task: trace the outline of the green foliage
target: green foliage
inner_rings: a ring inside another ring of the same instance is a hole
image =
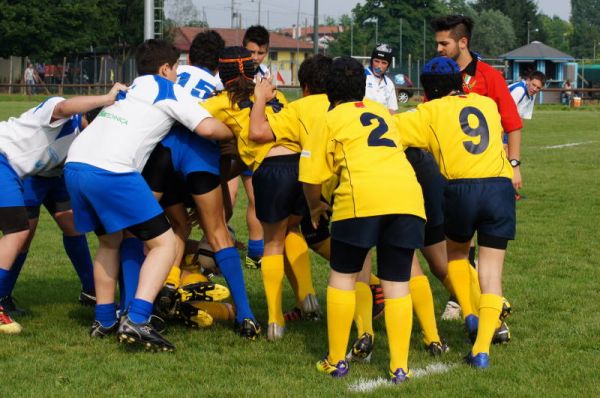
[[[498,10],[484,10],[474,17],[475,23],[470,49],[477,52],[484,57],[496,57],[513,49],[516,41],[511,19]]]
[[[477,0],[474,4],[474,8],[479,12],[486,10],[496,10],[500,11],[511,19],[513,23],[514,32],[516,37],[516,46],[521,46],[527,44],[528,27],[529,27],[530,37],[531,41],[536,40],[545,41],[545,35],[540,24],[537,5],[535,0]],[[537,33],[534,29],[538,29]]]
[[[574,57],[588,58],[592,58],[594,43],[596,43],[596,52],[598,57],[600,53],[600,0],[571,0],[572,9],[571,18],[571,23],[574,28],[572,43],[572,49]]]
[[[551,18],[542,14],[540,17],[542,28],[546,34],[546,39],[545,44],[557,49],[558,49],[571,55],[571,49],[570,42],[574,32],[573,27],[569,22],[564,20],[557,16]]]

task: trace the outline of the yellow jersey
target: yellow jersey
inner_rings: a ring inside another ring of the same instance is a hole
[[[320,131],[311,132],[301,153],[299,179],[303,182],[316,185],[327,181],[333,176],[338,176],[339,181],[334,190],[334,199],[332,221],[390,214],[402,214],[415,215],[425,220],[423,195],[413,169],[405,156],[398,131],[389,112],[383,105],[371,101],[342,103],[329,111],[320,127]]]
[[[457,179],[503,177],[512,179],[513,172],[503,147],[502,139],[503,129],[496,103],[487,97],[471,93],[466,95],[456,95],[448,96],[418,105],[416,110],[394,115],[395,124],[400,132],[401,141],[407,146],[425,149],[434,156],[442,174],[448,179]]]
[[[249,131],[250,111],[254,101],[254,96],[251,96],[249,100],[234,104],[232,104],[226,91],[222,91],[216,95],[206,100],[202,105],[212,116],[218,119],[228,126],[233,133],[236,139],[238,152],[243,162],[252,170],[256,170],[268,152],[276,143],[272,142],[260,144],[249,140]],[[266,111],[267,115],[281,111],[287,103],[285,96],[277,90],[276,101],[271,101],[267,104]]]

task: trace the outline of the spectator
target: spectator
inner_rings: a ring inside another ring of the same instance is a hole
[[[572,94],[572,84],[568,78],[563,84],[563,89],[567,90],[562,92],[562,103],[566,105],[570,105]]]
[[[31,63],[28,63],[26,68],[24,72],[24,77],[23,79],[25,83],[26,87],[26,93],[27,95],[31,95],[35,93],[36,76],[36,72]]]

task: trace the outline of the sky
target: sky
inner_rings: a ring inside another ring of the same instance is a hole
[[[242,28],[258,23],[258,13],[259,3],[261,8],[260,23],[271,29],[283,27],[291,27],[298,19],[301,25],[313,25],[313,14],[314,0],[233,0],[234,8],[241,14]],[[231,27],[231,0],[192,0],[196,6],[201,17],[204,10],[210,27]],[[324,22],[326,15],[337,19],[344,14],[349,14],[357,2],[364,3],[364,1],[348,0],[319,0],[319,9],[320,23]],[[568,20],[570,15],[570,0],[537,0],[540,11],[549,16],[557,15],[563,19]]]

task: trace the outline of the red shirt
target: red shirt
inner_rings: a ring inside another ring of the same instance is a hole
[[[488,64],[478,59],[476,55],[472,53],[473,61],[462,71],[463,81],[463,92],[468,93],[473,92],[493,99],[496,103],[501,117],[501,121],[504,131],[508,133],[522,128],[523,125],[515,104],[510,93],[506,82],[502,75],[498,71]]]

